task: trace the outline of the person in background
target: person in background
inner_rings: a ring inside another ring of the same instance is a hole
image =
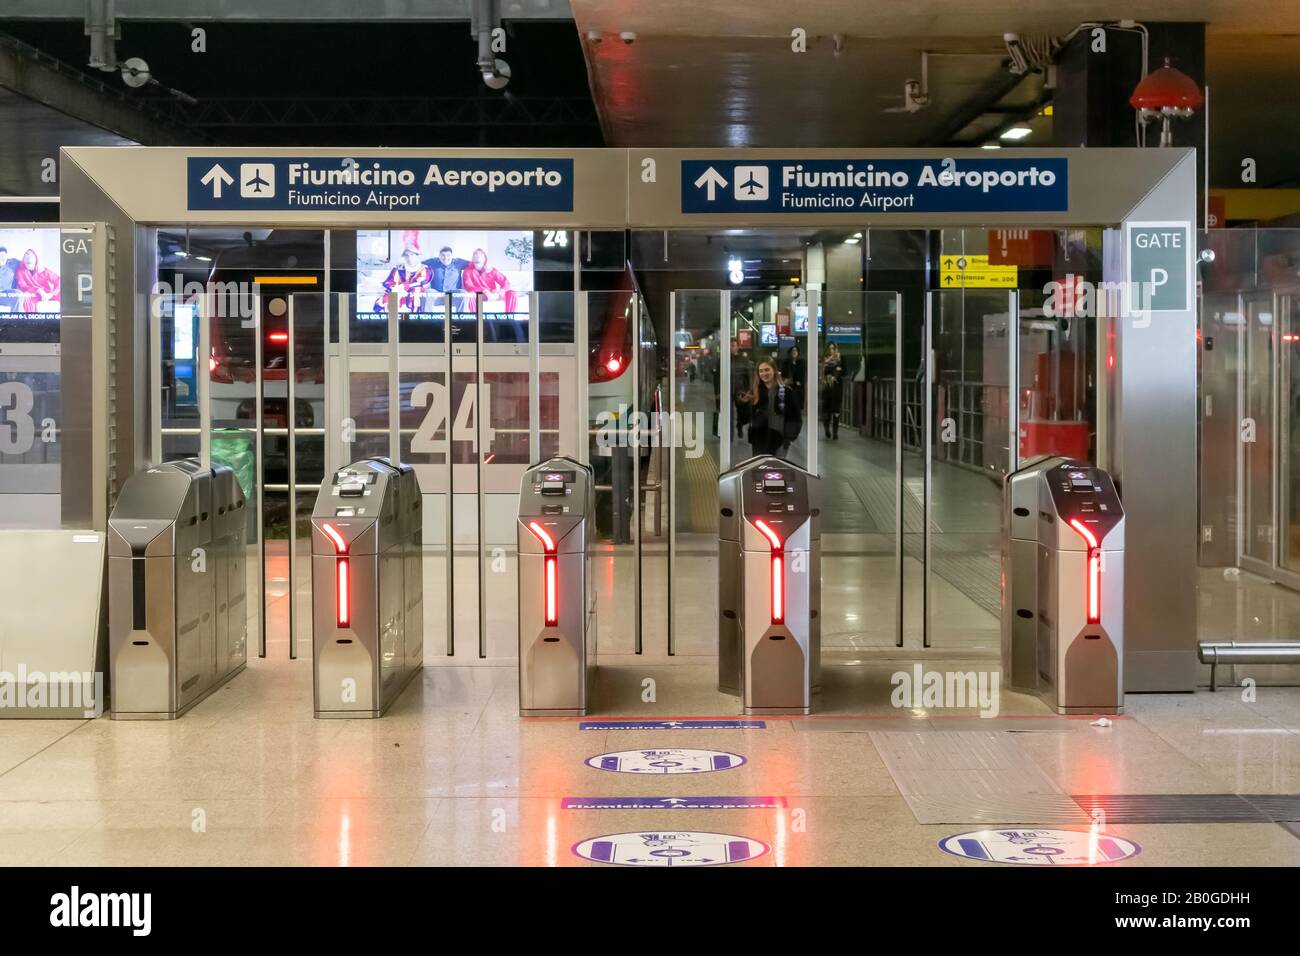
[[[418,261],[418,253],[413,249],[408,248],[403,252],[400,263],[392,268],[382,284],[386,295],[382,301],[387,309],[387,297],[395,292],[399,295],[399,308],[409,312],[415,310],[415,295],[427,288],[430,279],[429,270]]]
[[[750,388],[742,398],[752,406],[748,435],[754,455],[768,454],[774,456],[798,436],[802,422],[800,408],[792,388],[783,382],[774,362],[764,359],[758,363],[755,377]]]
[[[0,309],[7,311],[16,311],[20,298],[15,286],[17,272],[21,265],[20,261],[10,257],[6,247],[0,245]]]
[[[485,251],[480,248],[474,251],[471,262],[466,266],[462,275],[463,288],[468,292],[483,293],[486,301],[503,301],[505,313],[512,314],[517,311],[517,293],[511,289],[507,277],[499,270],[488,266],[488,259]]]
[[[718,425],[720,410],[720,363],[717,357],[709,347],[703,346],[696,363],[701,378],[711,384],[713,392],[712,435],[716,437],[718,433]]]
[[[819,395],[820,415],[824,428],[825,437],[837,440],[843,400],[843,366],[836,347],[832,344],[828,355],[822,366],[821,386]]]
[[[434,292],[451,293],[463,290],[462,279],[463,270],[470,264],[467,260],[456,258],[450,246],[444,246],[439,250],[438,257],[424,260],[423,265],[428,268],[430,275],[430,290]]]
[[[799,348],[795,345],[791,347],[785,362],[782,367],[782,375],[784,379],[795,391],[797,395],[797,402],[802,408],[806,395],[807,371],[807,361],[802,360]]]
[[[455,257],[451,246],[443,246],[436,257],[423,260],[422,264],[428,271],[430,278],[426,289],[428,293],[443,294],[452,298],[456,312],[461,313],[472,310],[472,306],[468,306],[465,301],[473,297],[456,294],[463,292],[462,274],[464,269],[470,264],[467,260]]]
[[[742,396],[749,390],[755,374],[754,364],[748,356],[741,352],[738,340],[733,338],[730,344],[731,353],[729,398],[733,406],[733,428],[735,438],[744,435],[744,429],[749,423],[752,406],[749,402],[742,400]]]
[[[40,302],[58,302],[60,298],[60,281],[58,275],[49,269],[40,266],[37,254],[33,249],[28,249],[24,254],[20,265],[15,273],[14,287],[21,294],[20,311],[29,312],[38,311],[37,306]]]

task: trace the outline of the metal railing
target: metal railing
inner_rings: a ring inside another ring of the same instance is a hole
[[[872,379],[866,384],[869,403],[869,435],[874,439],[890,443],[894,443],[899,398],[896,380],[892,377]],[[925,392],[922,383],[912,378],[904,378],[902,392],[903,411],[902,420],[902,445],[904,449],[917,451],[922,449],[924,441]]]
[[[935,390],[936,428],[938,435],[935,452],[941,460],[984,473],[1006,474],[1008,459],[1008,389],[1006,385],[992,385],[980,382],[951,381],[938,383]],[[888,443],[894,442],[899,398],[897,382],[892,377],[871,379],[866,383],[867,433],[873,439]],[[902,385],[902,447],[909,451],[922,451],[925,439],[925,384],[914,378],[904,378]],[[944,419],[953,419],[952,441],[944,441]]]

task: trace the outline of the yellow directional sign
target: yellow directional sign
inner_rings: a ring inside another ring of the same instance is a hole
[[[988,255],[945,254],[940,257],[940,288],[985,288],[1014,289],[1018,287],[1018,266],[990,265]]]

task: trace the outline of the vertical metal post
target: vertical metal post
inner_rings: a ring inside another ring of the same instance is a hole
[[[322,324],[321,379],[326,402],[325,413],[325,433],[322,437],[323,465],[324,476],[329,476],[339,465],[331,460],[332,439],[330,435],[332,418],[331,408],[337,407],[337,397],[331,393],[330,359],[331,333],[330,307],[331,301],[331,232],[327,229],[324,234],[324,278],[321,302]],[[310,612],[313,607],[313,577],[309,567],[307,576],[309,613],[307,614],[308,640],[314,651],[314,613]],[[309,562],[310,566],[310,539],[309,535]]]
[[[924,471],[922,501],[923,543],[922,606],[923,648],[930,648],[930,589],[931,559],[931,501],[933,496],[932,469],[933,396],[934,392],[933,301],[940,293],[927,291],[926,302],[922,358],[924,368],[923,385],[923,451]]]
[[[577,460],[584,464],[590,464],[589,405],[589,373],[587,356],[589,343],[588,318],[588,300],[582,289],[581,261],[579,251],[579,234],[575,231],[573,275],[574,295],[574,372],[577,382],[576,392],[578,436],[576,454]]]
[[[895,558],[896,580],[896,647],[904,647],[904,495],[905,491],[903,467],[904,408],[903,367],[903,307],[902,294],[896,292],[894,309],[895,341],[894,439],[895,445]]]
[[[262,337],[263,333],[261,295],[259,290],[253,296],[255,315],[253,326],[255,385],[255,496],[258,568],[258,579],[261,587],[258,619],[259,657],[266,658],[266,601],[267,597],[266,556],[264,526],[265,497],[264,488],[264,411],[263,380],[264,362]]]
[[[444,345],[446,363],[445,374],[445,407],[444,426],[447,478],[445,504],[446,546],[445,566],[446,642],[446,656],[453,657],[455,653],[455,606],[454,565],[455,557],[454,534],[454,462],[452,433],[453,411],[453,293],[447,292],[445,296]]]
[[[339,369],[340,381],[338,409],[340,413],[339,419],[336,424],[340,454],[339,467],[350,463],[352,459],[352,448],[355,426],[351,416],[350,341],[351,304],[348,293],[339,293],[337,300],[339,320]]]
[[[628,456],[631,463],[632,506],[631,510],[632,540],[634,559],[634,622],[635,654],[643,653],[642,549],[640,501],[640,444],[639,415],[640,397],[639,393],[642,337],[640,327],[640,295],[633,291],[631,303],[631,322],[632,352],[631,356],[632,390],[631,413],[622,431],[629,444]]]
[[[89,367],[82,371],[91,381],[91,394],[103,400],[90,402],[91,437],[90,442],[90,467],[93,492],[90,496],[91,527],[97,530],[106,530],[110,505],[115,501],[119,489],[115,474],[111,475],[109,465],[110,443],[108,423],[112,409],[109,390],[114,381],[109,372],[110,350],[110,318],[107,299],[114,295],[115,281],[109,274],[109,261],[114,241],[112,227],[99,222],[93,226],[92,291],[91,299],[92,329]],[[161,444],[161,417],[154,420],[156,433]],[[151,233],[153,244],[156,249],[156,233]]]
[[[1206,233],[1207,240],[1210,227],[1209,205],[1211,196],[1210,177],[1210,86],[1205,83],[1203,108],[1204,112],[1205,134],[1203,148],[1203,160],[1204,168],[1202,226]]]
[[[1007,412],[1008,424],[1008,475],[1018,469],[1019,457],[1018,449],[1019,443],[1019,376],[1020,366],[1018,290],[1008,290],[1008,323],[1007,330],[1008,370]]]
[[[1237,298],[1238,321],[1236,329],[1236,416],[1233,421],[1240,423],[1247,417],[1248,411],[1246,389],[1246,377],[1249,371],[1246,364],[1247,330],[1249,319],[1246,300],[1239,292]],[[1245,529],[1249,517],[1245,479],[1245,442],[1236,441],[1236,537],[1236,566],[1240,566],[1246,543]]]
[[[163,386],[162,371],[161,328],[161,295],[150,296],[149,305],[149,362],[151,387],[150,392],[150,418],[151,424],[150,465],[156,465],[162,462],[162,392]],[[196,355],[196,363],[201,359]],[[173,304],[173,316],[175,311]]]
[[[323,318],[321,367],[322,385],[325,397],[325,421],[327,425],[323,448],[324,459],[324,472],[327,476],[335,470],[335,464],[332,460],[332,439],[329,433],[329,423],[333,421],[332,411],[336,404],[336,398],[330,391],[330,376],[329,372],[331,341],[331,323],[330,316],[331,294],[331,230],[325,229],[323,238],[324,274],[323,280],[322,317]]]
[[[669,392],[667,442],[660,445],[662,454],[666,443],[668,458],[668,543],[666,591],[667,601],[667,656],[675,656],[675,594],[674,579],[676,548],[676,529],[677,523],[675,509],[677,440],[677,409],[676,386],[677,343],[676,332],[678,327],[677,294],[675,290],[670,292],[669,308],[670,318],[669,324],[671,353],[668,361]],[[665,231],[665,255],[667,252],[667,235]],[[720,343],[720,350],[725,354],[729,349],[722,348]]]
[[[529,294],[528,343],[529,369],[528,379],[529,397],[529,465],[537,465],[541,459],[540,413],[540,331],[538,327],[540,310],[539,297],[541,293],[535,291]]]
[[[295,343],[295,295],[289,294],[288,299],[287,326],[287,405],[286,422],[287,426],[288,502],[289,525],[288,550],[288,600],[289,656],[291,660],[296,659],[296,607],[297,603],[296,548],[297,539],[296,450],[296,368]]]
[[[212,317],[217,312],[212,306],[214,293],[206,293],[199,298],[200,305],[198,319],[199,332],[198,339],[198,351],[195,364],[200,433],[200,461],[203,468],[211,468],[211,434],[212,428],[210,394],[210,381],[211,371],[209,359],[211,352],[210,338],[211,332],[210,326]]]
[[[1279,296],[1274,290],[1270,295],[1271,323],[1269,334],[1272,344],[1269,350],[1270,368],[1269,384],[1271,409],[1269,463],[1271,502],[1270,531],[1270,569],[1275,571],[1281,564],[1281,541],[1279,516],[1281,511],[1279,492],[1282,456],[1279,452],[1279,444],[1282,438],[1281,423],[1281,336],[1279,326]]]
[[[482,293],[476,293],[475,408],[475,449],[477,528],[477,552],[476,559],[478,598],[478,655],[480,659],[486,658],[486,616],[487,610],[484,562],[486,543],[485,512],[485,494],[482,465],[485,452],[483,437],[483,420],[490,413],[483,380],[482,359],[484,347],[484,302]]]
[[[352,433],[352,426],[344,423],[351,419],[350,400],[350,369],[349,365],[351,308],[352,301],[349,293],[341,292],[334,299],[331,292],[326,294],[323,307],[325,332],[323,339],[325,343],[324,362],[328,370],[331,321],[330,312],[331,302],[337,307],[339,356],[337,393],[334,397],[337,417],[327,419],[328,429],[325,438],[327,457],[325,473],[327,477],[351,461],[351,442],[343,437]],[[326,235],[326,288],[329,289],[329,231]],[[334,461],[329,461],[329,448],[336,449]],[[314,642],[314,614],[309,617]],[[326,394],[330,395],[328,371],[326,375]]]
[[[719,476],[731,468],[731,451],[733,428],[731,415],[733,398],[731,393],[730,312],[731,292],[725,289],[719,291],[719,329],[718,342],[720,354],[719,373]]]
[[[820,377],[818,360],[820,340],[819,331],[819,317],[822,310],[821,289],[808,291],[809,309],[807,344],[807,362],[805,390],[808,394],[804,397],[807,419],[805,426],[807,437],[807,464],[809,472],[819,476],[819,457],[820,443],[818,426],[819,392]]]
[[[400,459],[400,361],[399,354],[400,344],[399,309],[401,296],[395,291],[388,296],[387,334],[388,338],[388,402],[389,458],[395,465]]]

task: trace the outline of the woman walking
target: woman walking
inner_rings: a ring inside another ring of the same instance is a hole
[[[834,440],[838,440],[838,430],[843,400],[843,365],[837,351],[832,344],[832,351],[823,364],[821,387],[819,397],[820,417],[824,427],[825,437]]]
[[[756,376],[749,391],[741,398],[752,406],[748,436],[754,455],[776,455],[800,433],[802,421],[799,403],[792,387],[783,382],[774,362],[769,359],[762,359],[757,363]]]

